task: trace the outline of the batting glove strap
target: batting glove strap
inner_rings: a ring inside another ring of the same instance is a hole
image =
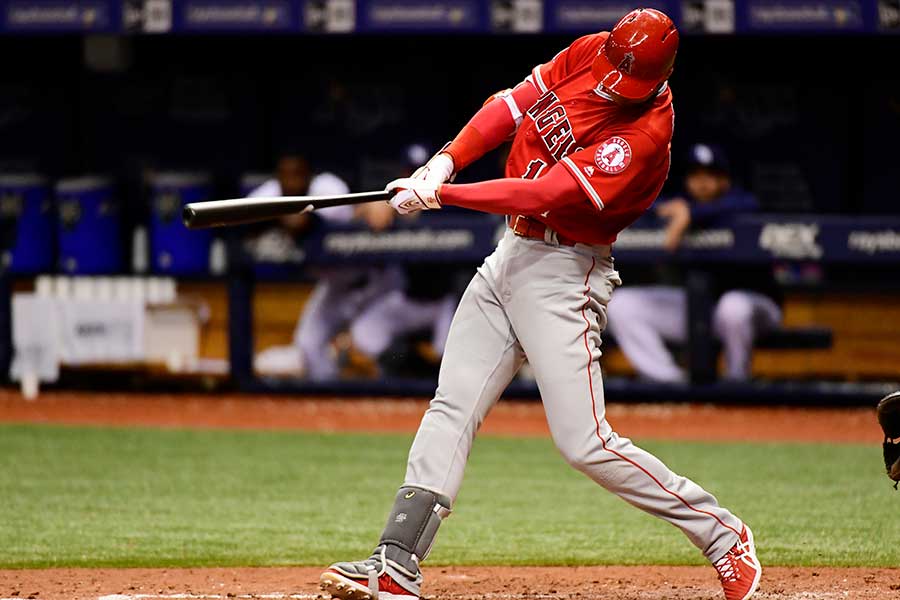
[[[394,192],[394,196],[387,202],[400,214],[407,214],[421,210],[432,210],[441,208],[441,204],[438,191],[441,184],[424,180],[412,178],[400,178],[389,183],[386,187],[387,191]]]
[[[444,152],[450,144],[449,141],[445,146],[426,163],[420,167],[412,174],[411,178],[433,182],[439,184],[451,181],[455,178],[455,168],[453,159],[451,155]]]

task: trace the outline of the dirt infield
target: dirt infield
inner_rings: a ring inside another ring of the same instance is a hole
[[[414,432],[427,405],[425,400],[401,399],[374,399],[340,400],[319,398],[297,401],[285,396],[252,396],[240,395],[204,396],[52,392],[43,394],[36,401],[26,402],[15,392],[0,389],[0,422],[14,422],[203,428],[280,429],[331,431]],[[880,443],[882,435],[872,409],[827,409],[780,407],[720,407],[712,405],[669,404],[613,405],[607,407],[607,419],[621,435],[638,438],[738,441],[816,441],[836,443]],[[548,432],[541,403],[503,400],[491,412],[482,428],[484,434],[547,436]]]
[[[413,432],[428,404],[423,400],[369,399],[354,400],[314,399],[299,401],[284,397],[254,396],[187,396],[50,392],[29,403],[13,392],[0,390],[0,422],[12,422],[203,428],[280,429],[335,431]],[[30,598],[70,600],[149,600],[253,598],[316,600],[318,568],[210,568],[206,569],[82,569],[0,570],[0,600]],[[714,571],[708,567],[453,567],[427,567],[425,596],[458,600],[708,600],[722,598]],[[836,443],[880,443],[881,434],[872,409],[837,409],[725,407],[706,405],[613,405],[608,408],[608,419],[621,434],[637,438],[748,441],[816,441]],[[785,600],[816,599],[900,599],[900,569],[846,568],[768,568],[764,574],[760,592],[753,598]],[[482,428],[485,434],[542,436],[549,435],[540,403],[503,401],[493,411]]]
[[[133,600],[151,600],[252,598],[314,600],[318,597],[317,581],[320,570],[308,568],[211,568],[206,569],[53,569],[38,571],[0,571],[0,599]],[[686,567],[457,567],[449,568],[425,568],[426,583],[423,593],[427,598],[457,600],[711,600],[721,598],[721,591],[712,568]],[[761,600],[842,599],[859,600],[900,598],[900,570],[861,569],[771,568],[764,572],[760,590],[753,598]]]

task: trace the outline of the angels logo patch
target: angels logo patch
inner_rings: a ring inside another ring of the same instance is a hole
[[[632,71],[633,63],[634,65],[635,58],[634,54],[628,51],[624,56],[617,67],[617,71],[618,70],[630,75]]]
[[[599,169],[610,174],[616,174],[621,172],[627,168],[631,161],[632,155],[632,151],[629,144],[625,139],[616,136],[608,139],[600,145],[595,154],[595,163]]]

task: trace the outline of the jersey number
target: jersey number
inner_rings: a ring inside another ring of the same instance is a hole
[[[536,179],[539,175],[547,165],[547,163],[539,159],[535,159],[529,163],[524,174],[522,175],[522,179]],[[546,218],[550,211],[546,211],[540,215]]]
[[[547,163],[539,159],[535,159],[530,162],[527,167],[525,173],[520,177],[523,179],[536,179],[539,175],[547,165]]]

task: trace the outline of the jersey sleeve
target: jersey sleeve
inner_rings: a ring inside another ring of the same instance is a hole
[[[531,82],[540,94],[544,94],[558,82],[566,77],[570,73],[591,62],[602,44],[606,39],[609,33],[604,32],[597,34],[590,34],[577,39],[568,47],[559,52],[551,61],[536,66],[525,80]]]
[[[598,210],[603,210],[624,201],[650,203],[656,198],[668,173],[669,159],[668,147],[661,148],[646,134],[640,131],[612,135],[600,143],[577,151],[563,158],[560,162],[576,180]]]

